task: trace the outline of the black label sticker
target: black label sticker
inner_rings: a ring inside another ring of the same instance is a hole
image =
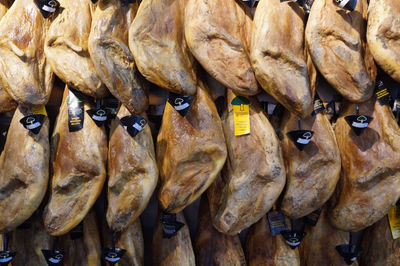
[[[382,105],[389,104],[391,99],[391,96],[390,89],[386,88],[384,83],[382,80],[378,80],[376,83],[376,88],[375,95],[377,99],[381,106]]]
[[[103,250],[103,259],[113,265],[119,261],[123,256],[126,252],[126,250],[118,248],[114,248],[108,247]]]
[[[302,151],[307,144],[309,144],[314,133],[313,131],[307,130],[294,130],[296,131],[291,131],[287,133],[287,135],[299,150]]]
[[[344,245],[340,245],[336,246],[336,249],[338,252],[343,258],[346,263],[346,264],[350,265],[357,260],[357,258],[360,254],[362,252],[362,248],[359,247],[355,245],[345,244]]]
[[[357,136],[360,136],[364,129],[368,127],[369,123],[371,122],[373,118],[369,116],[361,115],[349,115],[351,116],[346,116],[345,119],[347,122],[351,127]]]
[[[39,133],[42,126],[43,121],[45,117],[44,115],[38,114],[33,114],[35,115],[30,115],[25,117],[20,120],[20,122],[24,127],[25,128],[35,134],[37,134]]]
[[[60,5],[58,1],[54,0],[35,0],[35,3],[39,9],[41,13],[44,18],[47,18],[52,14],[58,9]]]
[[[71,230],[69,234],[70,234],[70,238],[73,240],[75,240],[83,237],[83,222],[82,222],[79,224]]]
[[[346,9],[350,11],[354,11],[355,8],[357,4],[358,0],[332,0],[336,5],[342,8]]]
[[[270,228],[272,235],[275,236],[281,233],[282,231],[287,230],[285,219],[285,216],[279,211],[272,211],[268,212],[267,216]]]
[[[50,265],[56,265],[62,262],[62,261],[64,257],[63,253],[57,250],[42,250],[42,253],[46,260],[49,266]]]
[[[185,116],[189,110],[189,108],[193,99],[193,97],[191,96],[182,95],[171,92],[169,92],[168,102],[172,105],[175,110],[182,116]]]
[[[325,109],[322,101],[318,95],[319,94],[316,94],[314,102],[314,109],[312,113],[313,117],[314,116],[319,113],[323,112]]]
[[[5,144],[9,128],[10,124],[8,123],[0,123],[0,154],[3,151]],[[11,123],[11,120],[10,121]]]
[[[79,93],[75,91],[69,90],[68,99],[67,97],[68,108],[69,130],[71,132],[79,131],[83,128],[84,116],[84,106],[83,102],[84,100],[84,96]]]
[[[317,223],[322,211],[322,207],[318,209],[311,213],[305,217],[304,218],[305,222],[306,222],[312,225],[313,226],[315,226]]]
[[[134,137],[140,132],[141,132],[147,123],[147,121],[142,117],[138,115],[129,115],[131,116],[126,116],[121,119],[121,122],[123,126],[128,132],[132,137]]]
[[[106,123],[108,118],[106,109],[103,107],[96,109],[87,110],[88,115],[89,115],[98,127],[100,127],[104,124]]]
[[[0,266],[5,266],[9,264],[14,258],[16,254],[16,252],[14,251],[0,251]]]
[[[176,220],[176,214],[167,213],[163,213],[160,221],[162,226],[163,234],[163,238],[170,238],[176,235],[180,229],[184,226],[184,223],[182,223]]]
[[[301,240],[305,237],[305,232],[303,231],[285,230],[281,232],[281,233],[284,238],[286,243],[293,249],[294,249],[300,245],[301,244]]]
[[[113,119],[116,117],[119,105],[119,101],[114,97],[112,96],[110,96],[104,99],[104,108],[105,108],[107,112],[108,118],[109,121]]]

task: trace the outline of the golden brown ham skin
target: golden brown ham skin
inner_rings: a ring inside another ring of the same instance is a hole
[[[286,181],[284,164],[282,156],[282,152],[279,141],[272,126],[256,100],[252,98],[250,100],[250,135],[235,136],[234,129],[234,117],[232,104],[230,104],[233,98],[232,92],[228,89],[227,98],[228,107],[222,117],[223,126],[228,152],[228,160],[220,176],[212,185],[208,193],[210,204],[218,207],[210,207],[214,225],[218,231],[228,234],[234,235],[258,221],[272,206],[279,196],[283,189]]]
[[[114,119],[110,132],[110,137],[108,155],[108,198],[107,219],[109,227],[115,231],[120,231],[124,230],[142,213],[155,189],[158,179],[158,171],[150,128],[147,124],[143,130],[134,137],[131,137],[120,121],[123,117],[131,115],[125,106],[122,105],[119,110],[116,119]],[[142,114],[146,119],[146,115]]]
[[[286,111],[281,126],[283,138],[281,143],[284,157],[287,175],[287,181],[280,207],[281,211],[287,216],[293,219],[298,219],[307,215],[320,208],[331,196],[334,192],[340,175],[341,165],[341,161],[339,149],[337,145],[335,135],[327,116],[322,112],[301,120],[302,129],[310,130],[314,132],[311,142],[305,146],[303,151],[298,150],[292,141],[287,135],[287,133],[294,130],[298,130],[298,117]]]
[[[98,226],[96,220],[96,216],[93,210],[92,212],[91,210],[85,218],[82,223],[83,232],[83,236],[80,238],[74,239],[68,234],[61,236],[59,241],[60,245],[60,249],[64,252],[64,258],[62,264],[65,266],[73,266],[77,265],[84,266],[102,266],[101,260],[102,262],[101,253],[102,255],[101,245]]]
[[[177,221],[185,224],[177,233],[176,235],[170,238],[163,238],[162,226],[158,218],[156,227],[153,234],[152,250],[153,260],[153,265],[162,266],[195,266],[195,256],[193,250],[188,227],[182,212],[176,214]],[[161,215],[158,216],[161,218]]]
[[[129,30],[129,47],[135,59],[135,61],[140,72],[146,79],[155,84],[168,90],[178,93],[188,95],[195,95],[197,86],[196,85],[197,81],[195,69],[195,61],[187,46],[184,34],[184,12],[187,2],[186,0],[143,0],[140,5],[136,16]]]
[[[51,158],[53,174],[51,184],[51,192],[49,202],[44,211],[44,221],[46,229],[51,235],[57,236],[65,234],[81,222],[95,202],[102,190],[106,176],[107,146],[107,136],[104,126],[98,127],[85,111],[96,108],[87,99],[84,103],[84,120],[82,129],[75,132],[70,132],[68,125],[68,105],[66,100],[68,93],[68,87],[66,87],[62,103],[53,133],[51,143]]]
[[[2,86],[0,83],[0,113],[4,113],[15,110],[17,106],[17,104],[13,99]],[[1,0],[0,3],[0,18],[2,18],[12,4],[13,1],[9,0]]]
[[[28,228],[19,228],[15,229],[12,233],[8,234],[8,249],[11,250],[17,251],[17,254],[12,261],[12,265],[17,266],[23,265],[28,266],[46,266],[47,264],[45,257],[43,256],[42,249],[48,250],[52,248],[52,241],[51,237],[47,233],[43,225],[41,208],[39,208],[32,216],[27,223]]]
[[[388,217],[384,215],[384,217],[372,226],[368,228],[364,236],[362,245],[363,249],[360,259],[360,265],[376,266],[380,265],[395,266],[399,264],[400,260],[400,239],[393,240]]]
[[[373,94],[377,70],[372,55],[366,42],[365,34],[366,32],[367,8],[368,8],[367,0],[360,0],[357,4],[354,12],[347,11],[334,4],[334,1],[328,0],[315,0],[311,9],[306,28],[305,37],[308,50],[315,65],[327,81],[347,100],[357,102],[362,102],[368,100]]]
[[[219,115],[206,87],[200,82],[197,93],[187,114],[183,117],[168,103],[166,104],[162,121],[162,125],[157,138],[157,160],[160,172],[161,184],[158,197],[162,208],[167,212],[175,213],[180,211],[199,197],[213,182],[225,163],[227,154],[225,140]]]
[[[256,95],[259,91],[257,81],[249,60],[252,25],[250,10],[238,1],[232,0],[206,1],[208,0],[189,0],[185,10],[185,35],[187,43],[194,56],[206,70],[208,73],[225,86],[230,88],[237,93],[243,95]]]
[[[331,223],[336,227],[345,231],[359,231],[373,224],[382,218],[397,201],[400,197],[400,130],[389,106],[381,106],[373,97],[366,102],[359,105],[359,114],[373,117],[372,121],[360,136],[356,135],[345,120],[346,116],[355,114],[356,105],[347,103],[344,107],[341,116],[337,121],[335,127],[335,133],[342,160],[342,171],[338,188],[340,195],[337,202],[329,213]]]
[[[331,225],[327,216],[327,207],[324,208],[315,227],[310,226],[308,230],[306,230],[306,235],[299,247],[301,261],[301,265],[318,266],[323,265],[336,266],[347,266],[342,256],[336,251],[336,245],[349,244],[349,233],[336,229]],[[356,261],[351,265],[356,266],[360,265]]]
[[[285,243],[285,240],[282,235],[272,236],[270,230],[268,221],[266,216],[264,215],[260,220],[251,227],[246,240],[246,253],[249,266],[256,266],[260,265],[271,266],[300,266],[300,258],[298,249],[291,249],[289,245]]]
[[[0,157],[0,209],[2,214],[0,217],[0,232],[6,232],[14,229],[28,219],[39,206],[46,192],[49,176],[50,147],[49,142],[49,121],[47,117],[44,118],[40,132],[36,135],[24,128],[20,121],[24,117],[31,114],[30,108],[19,106],[15,112],[9,129],[4,149]]]
[[[368,45],[375,60],[380,67],[394,79],[398,82],[400,82],[400,22],[398,18],[400,17],[400,2],[395,0],[369,0],[368,15],[367,37]]]
[[[50,27],[46,37],[44,50],[52,69],[56,75],[68,85],[77,90],[83,93],[96,98],[100,98],[104,96],[108,93],[107,89],[101,81],[97,74],[89,53],[88,46],[89,33],[91,29],[93,6],[90,0],[79,0],[75,1],[63,0],[59,0],[60,6],[56,15],[52,17]]]
[[[99,77],[114,96],[118,99],[132,112],[139,114],[146,110],[148,106],[148,99],[146,93],[149,88],[149,85],[137,69],[133,56],[128,47],[128,33],[131,22],[135,15],[138,8],[138,3],[123,5],[121,1],[117,0],[100,0],[97,4],[93,13],[91,29],[88,42],[88,49],[95,68]]]
[[[199,212],[199,224],[197,236],[195,243],[196,265],[201,266],[215,265],[224,266],[246,266],[246,261],[239,237],[238,235],[231,236],[218,232],[213,226],[211,216],[210,217],[209,204],[206,195],[204,195],[201,200]]]
[[[53,74],[43,49],[49,23],[43,18],[33,0],[16,0],[1,20],[0,27],[0,85],[14,100],[20,104],[32,106],[46,104],[49,98],[53,84]]]
[[[316,73],[305,47],[304,35],[305,25],[305,14],[303,10],[299,5],[289,2],[282,2],[279,0],[261,0],[258,5],[255,13],[250,56],[252,66],[254,70],[258,81],[266,92],[272,96],[287,109],[299,116],[304,117],[308,116],[312,112],[313,101],[312,101],[315,88]]]

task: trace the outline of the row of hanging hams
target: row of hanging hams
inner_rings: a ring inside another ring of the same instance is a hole
[[[391,250],[382,255],[388,264],[396,265],[397,240],[381,237],[373,230],[391,231],[386,218],[400,200],[400,128],[393,113],[399,93],[400,69],[400,4],[393,0],[350,0],[355,4],[350,11],[332,0],[314,0],[309,10],[297,1],[260,0],[256,8],[237,0],[143,0],[140,4],[116,0],[70,1],[2,0],[0,6],[0,111],[12,118],[0,159],[0,232],[12,236],[8,245],[13,247],[13,236],[33,214],[46,233],[49,249],[54,239],[67,243],[67,235],[83,225],[83,243],[60,244],[65,254],[85,250],[85,254],[76,255],[99,261],[100,242],[116,247],[117,239],[100,240],[98,233],[89,230],[85,239],[85,224],[101,221],[100,225],[120,237],[132,226],[140,227],[137,221],[155,192],[162,210],[153,239],[155,264],[220,265],[265,264],[256,260],[275,261],[275,265],[303,263],[310,266],[326,257],[333,261],[348,262],[359,256],[361,263],[371,263],[379,257],[360,255],[361,250],[373,250],[374,241],[366,244],[361,239],[374,239]],[[198,238],[193,252],[187,226],[181,212],[203,195],[200,212]],[[93,218],[92,209],[104,189],[108,203],[101,219]],[[286,219],[287,228],[276,234],[268,215],[278,214]],[[140,265],[144,247],[121,243],[140,262],[127,262]],[[247,132],[239,135],[238,108],[246,110]],[[159,130],[153,126],[149,106],[163,109],[158,114]],[[244,253],[237,234],[251,227]],[[316,212],[321,212],[313,227],[303,225],[304,218]],[[151,100],[164,89],[170,93],[156,105]],[[110,108],[105,102],[113,96],[119,101],[118,107]],[[324,242],[328,234],[338,238],[332,243]],[[332,112],[324,111],[324,103],[331,103]],[[176,231],[169,238],[162,234],[169,230]],[[349,250],[336,248],[344,243]],[[275,110],[267,110],[271,102]],[[128,239],[142,234],[132,233]]]

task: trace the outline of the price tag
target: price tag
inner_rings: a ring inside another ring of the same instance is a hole
[[[250,101],[247,97],[242,96],[238,96],[233,93],[233,99],[231,102],[232,107],[233,105],[234,119],[234,126],[235,136],[238,136],[250,134],[250,115],[249,111]]]
[[[388,214],[388,217],[391,230],[393,239],[395,240],[400,238],[400,207],[396,205],[395,206],[391,208]]]

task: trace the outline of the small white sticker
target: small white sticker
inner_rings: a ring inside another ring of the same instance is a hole
[[[352,122],[352,126],[356,128],[366,128],[368,127],[368,123],[362,123],[356,122]]]

